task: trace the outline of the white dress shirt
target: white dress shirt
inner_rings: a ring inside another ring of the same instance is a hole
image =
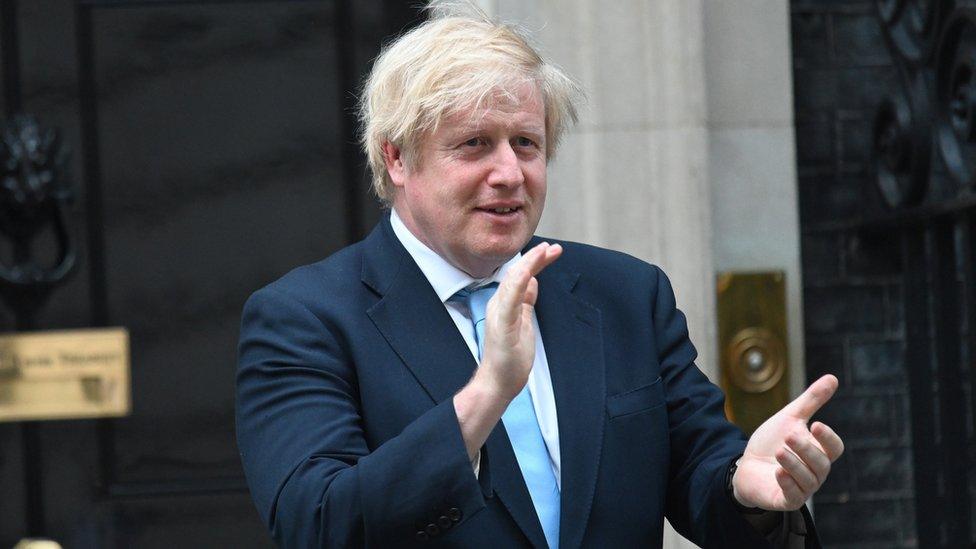
[[[501,282],[508,270],[521,256],[520,252],[497,269],[493,275],[484,279],[474,279],[444,259],[418,239],[404,224],[394,208],[391,212],[391,224],[395,234],[419,267],[450,315],[476,361],[478,360],[478,348],[467,304],[449,300],[456,292],[473,284],[479,286],[492,282]],[[554,396],[548,363],[536,316],[533,311],[532,320],[536,339],[534,363],[527,383],[541,432],[547,448],[557,485],[561,490],[559,436]],[[480,460],[480,453],[475,463],[476,474]]]

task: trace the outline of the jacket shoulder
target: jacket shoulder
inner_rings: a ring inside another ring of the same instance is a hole
[[[318,304],[331,301],[342,296],[349,296],[363,288],[361,280],[362,270],[363,244],[359,242],[342,249],[320,261],[295,268],[281,277],[254,292],[251,297],[262,295],[278,295],[293,299],[307,306],[313,303]]]
[[[552,244],[560,244],[563,248],[563,254],[557,262],[563,268],[588,276],[596,276],[612,278],[620,280],[631,280],[649,278],[651,282],[656,282],[658,277],[664,272],[657,266],[623,252],[577,242],[545,238],[538,238],[538,242],[546,241]],[[532,244],[536,243],[535,239]]]

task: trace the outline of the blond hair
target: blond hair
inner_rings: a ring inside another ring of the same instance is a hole
[[[512,26],[496,22],[469,4],[458,10],[456,6],[432,1],[428,20],[385,47],[375,62],[361,94],[359,113],[362,129],[361,140],[372,176],[373,190],[383,204],[389,206],[393,200],[393,186],[384,163],[383,146],[387,141],[399,148],[408,169],[417,167],[419,146],[426,133],[434,131],[443,118],[470,108],[483,108],[500,97],[518,103],[516,91],[529,82],[541,92],[545,110],[547,159],[552,157],[566,128],[577,120],[577,106],[582,97],[581,88],[559,68],[547,62],[529,44],[524,34]]]

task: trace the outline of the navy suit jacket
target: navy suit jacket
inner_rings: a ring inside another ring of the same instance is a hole
[[[545,547],[544,537],[502,422],[495,427],[483,449],[479,476],[475,477],[463,441],[451,397],[469,381],[477,363],[423,273],[393,234],[387,215],[367,238],[318,263],[302,267],[255,293],[243,308],[237,400],[237,437],[251,494],[274,539],[283,547]],[[746,445],[742,433],[724,419],[722,393],[693,365],[696,355],[666,276],[657,268],[624,254],[563,241],[564,255],[540,275],[536,311],[548,358],[557,409],[562,473],[560,546],[565,547],[660,547],[665,515],[684,536],[705,547],[762,547],[768,544],[739,514],[724,490],[726,469]]]

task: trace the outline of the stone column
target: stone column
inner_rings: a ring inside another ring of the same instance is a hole
[[[706,2],[704,13],[705,78],[707,91],[710,177],[712,202],[713,254],[716,270],[781,270],[786,272],[788,346],[790,357],[790,385],[795,395],[805,387],[804,350],[797,184],[790,47],[789,7],[786,0],[750,0],[737,2]]]

